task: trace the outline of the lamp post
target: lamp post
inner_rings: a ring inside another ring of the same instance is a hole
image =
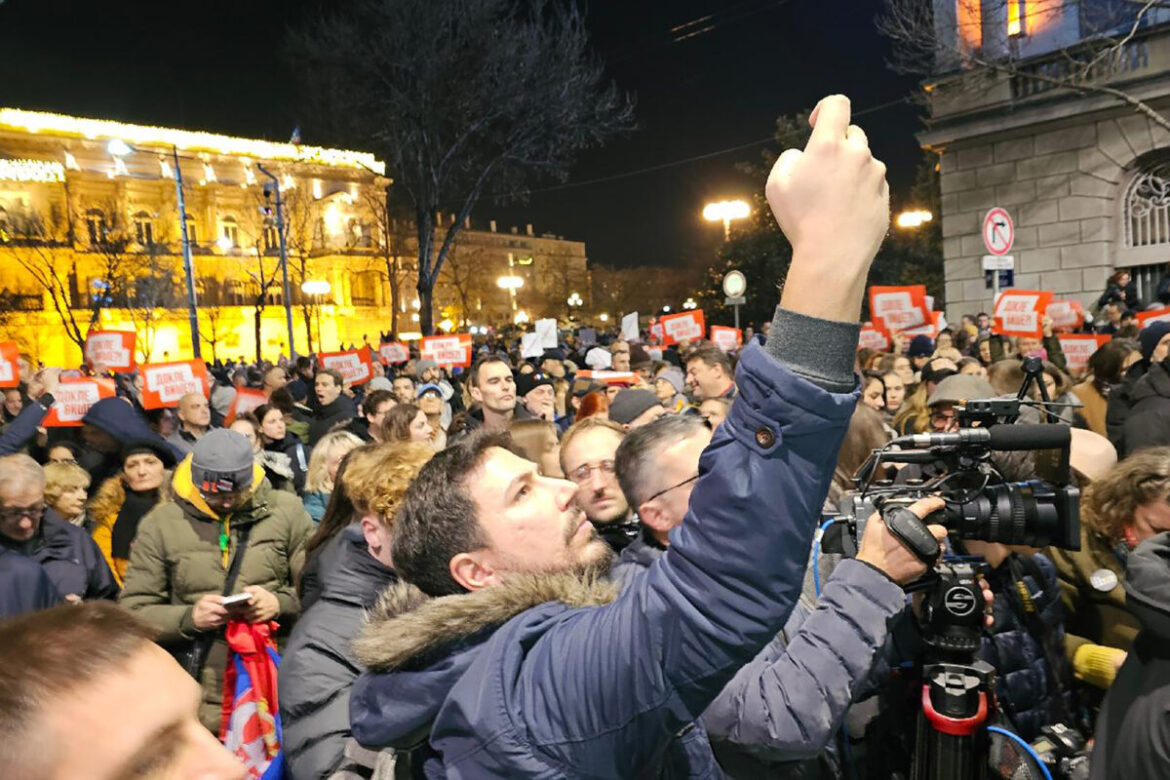
[[[201,351],[198,320],[196,291],[193,273],[193,263],[188,232],[182,174],[177,146],[172,145],[172,155],[174,162],[174,175],[181,232],[181,242],[187,298],[188,316],[191,335],[193,355],[196,359],[201,358]],[[137,150],[120,139],[112,139],[107,146],[107,151],[114,156],[123,157]]]
[[[322,342],[320,316],[320,296],[327,295],[331,290],[331,284],[326,280],[305,280],[301,286],[302,292],[313,297],[315,307],[317,316],[317,331],[318,347],[319,351],[324,351]]]
[[[581,307],[583,304],[583,299],[577,292],[573,292],[566,300],[569,310],[570,319],[574,317],[573,313],[574,309]]]
[[[925,210],[908,210],[899,213],[895,219],[895,225],[899,228],[909,230],[918,228],[927,223],[932,221],[933,217],[932,212]]]
[[[270,180],[275,195],[276,225],[278,233],[283,289],[283,298],[289,342],[290,358],[296,357],[292,316],[291,300],[287,266],[287,257],[286,238],[283,219],[283,209],[281,189],[278,178],[259,163],[256,167]],[[320,329],[318,312],[318,331]],[[318,343],[321,337],[318,332]]]
[[[707,204],[703,210],[703,219],[714,222],[722,222],[724,227],[724,238],[726,242],[730,239],[730,225],[732,221],[747,218],[751,212],[750,206],[745,200],[735,200],[714,202]]]

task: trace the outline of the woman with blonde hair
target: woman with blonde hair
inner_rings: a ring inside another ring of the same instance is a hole
[[[373,609],[383,591],[398,580],[391,555],[396,510],[414,477],[436,451],[426,443],[389,443],[362,447],[348,457],[336,490],[345,492],[352,503],[354,521],[334,536],[321,550],[319,559],[320,595],[299,619],[284,652],[279,679],[279,698],[283,730],[282,746],[291,777],[324,777],[332,775],[344,761],[346,742],[350,735],[348,706],[350,687],[362,670],[351,649],[351,641],[357,636],[367,610]]]
[[[314,523],[319,523],[325,512],[341,460],[350,451],[362,445],[362,441],[354,434],[343,431],[334,431],[322,437],[312,451],[305,483],[304,506]]]
[[[538,419],[525,419],[523,420],[513,420],[509,429],[513,442],[523,450],[527,459],[537,464],[542,476],[563,479],[564,475],[559,458],[560,448],[555,424],[549,421]]]
[[[1126,594],[1123,586],[1128,556],[1139,543],[1163,531],[1170,531],[1170,446],[1140,451],[1120,462],[1084,490],[1081,506],[1081,549],[1077,552],[1050,547],[1047,553],[1057,567],[1065,609],[1067,630],[1065,648],[1078,678],[1099,688],[1108,688],[1136,636],[1139,624],[1126,608]]]
[[[74,462],[47,463],[43,468],[46,480],[44,494],[45,504],[63,519],[90,532],[92,524],[86,512],[86,504],[91,478],[87,472]]]

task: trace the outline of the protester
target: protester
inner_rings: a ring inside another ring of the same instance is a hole
[[[175,447],[158,436],[126,400],[119,398],[100,399],[87,411],[82,420],[82,436],[84,444],[78,463],[92,476],[91,491],[96,491],[109,478],[115,476],[121,471],[123,464],[122,451],[127,444],[149,442],[153,450],[160,451],[164,447],[171,451],[171,460],[177,459],[178,453]]]
[[[464,434],[482,428],[492,431],[506,431],[514,415],[517,403],[516,386],[511,366],[506,360],[496,355],[489,354],[478,359],[469,372],[470,396],[477,405],[467,416]]]
[[[623,494],[616,475],[614,455],[627,430],[613,421],[594,416],[575,423],[562,438],[559,462],[566,477],[576,485],[575,501],[599,535],[618,554],[637,537],[638,522]]]
[[[272,393],[287,386],[289,382],[286,370],[283,366],[270,366],[263,374],[262,384],[261,388],[266,398],[271,397]]]
[[[88,488],[91,482],[90,475],[74,463],[45,463],[44,470],[46,479],[45,494],[46,505],[64,519],[72,524],[81,528],[88,533],[92,533],[92,523],[86,511]]]
[[[1141,359],[1133,363],[1125,373],[1121,383],[1110,392],[1107,405],[1106,418],[1107,435],[1117,450],[1119,457],[1125,457],[1131,450],[1125,438],[1126,424],[1134,401],[1133,397],[1137,384],[1153,365],[1161,363],[1170,353],[1170,322],[1154,321],[1143,328],[1139,335]]]
[[[198,688],[171,656],[154,643],[153,629],[113,604],[97,602],[32,613],[0,624],[0,727],[5,735],[0,754],[0,777],[18,780],[37,778],[112,778],[135,777],[197,778],[204,780],[243,780],[249,776],[244,766],[198,723],[197,714]]]
[[[336,431],[325,435],[312,451],[305,482],[303,498],[304,508],[314,522],[319,522],[323,516],[334,486],[334,481],[342,458],[349,452],[362,444],[361,440],[352,434],[344,431]]]
[[[293,377],[284,389],[288,391],[293,401],[301,403],[306,402],[311,394],[314,386],[313,365],[312,357],[302,355],[296,358]]]
[[[1143,541],[1128,558],[1125,585],[1128,609],[1141,624],[1130,653],[1105,698],[1097,724],[1096,737],[1090,765],[1090,777],[1094,780],[1122,780],[1170,776],[1170,736],[1167,732],[1166,712],[1170,702],[1170,668],[1165,650],[1170,640],[1170,533],[1161,532]]]
[[[611,364],[612,370],[620,372],[627,372],[631,371],[630,359],[631,347],[629,343],[623,340],[619,340],[611,343],[609,347],[609,352],[611,356]]]
[[[1133,363],[1142,357],[1137,343],[1127,339],[1113,339],[1096,350],[1089,358],[1087,374],[1080,383],[1071,388],[1072,392],[1083,405],[1081,412],[1090,430],[1102,436],[1107,436],[1106,415],[1108,399],[1113,389],[1121,383],[1126,372]]]
[[[873,371],[864,371],[862,379],[862,386],[860,402],[874,410],[880,412],[884,411],[886,389],[881,374]]]
[[[343,393],[344,383],[340,373],[331,369],[323,369],[318,371],[314,380],[315,393],[318,403],[309,426],[307,443],[313,448],[337,423],[343,423],[354,417],[356,412],[352,399]]]
[[[591,417],[597,417],[608,420],[610,402],[608,396],[604,390],[595,390],[584,395],[578,408],[574,422],[575,423]]]
[[[700,416],[706,420],[713,430],[717,429],[726,419],[729,414],[731,406],[731,400],[724,398],[713,398],[704,400],[697,408]]]
[[[515,379],[517,403],[513,420],[533,418],[556,422],[555,396],[552,376],[537,372],[518,374]]]
[[[211,425],[211,411],[208,399],[201,392],[185,393],[179,400],[177,410],[178,428],[166,440],[182,455],[190,454],[195,442],[209,430]]]
[[[708,344],[699,347],[687,354],[685,359],[687,384],[697,399],[701,401],[707,398],[724,397],[735,397],[736,387],[734,379],[734,369],[730,358],[721,348]]]
[[[42,467],[27,455],[17,454],[0,457],[0,546],[26,556],[42,566],[62,598],[71,602],[93,599],[114,599],[118,593],[118,585],[100,551],[86,531],[62,518],[52,508],[47,508],[45,498],[46,477]]]
[[[879,371],[885,392],[883,399],[884,407],[883,411],[887,424],[891,423],[893,418],[899,411],[905,399],[906,387],[901,374],[896,369],[883,372]]]
[[[655,393],[649,390],[628,388],[619,391],[610,405],[608,414],[611,421],[620,425],[626,430],[632,430],[647,424],[667,413]]]
[[[884,375],[895,373],[902,379],[906,394],[911,392],[915,383],[914,370],[910,360],[907,356],[899,354],[889,354],[882,357],[878,364],[878,371]]]
[[[65,463],[71,463],[76,464],[80,453],[80,447],[72,441],[60,441],[46,446],[46,464]]]
[[[404,374],[400,373],[393,378],[392,385],[392,391],[398,404],[413,403],[416,395],[415,390],[415,382],[414,377],[409,374]]]
[[[1159,346],[1151,353],[1150,364],[1145,374],[1133,384],[1129,399],[1130,407],[1123,426],[1123,441],[1126,454],[1133,453],[1146,448],[1170,445],[1170,366],[1165,359],[1169,351]],[[1170,341],[1170,334],[1163,339]]]
[[[428,417],[420,408],[412,403],[396,405],[387,415],[384,422],[384,434],[386,441],[394,443],[414,442],[431,444],[433,437],[434,431],[429,422]]]
[[[934,345],[933,341],[929,336],[923,335],[916,335],[911,340],[907,352],[907,356],[910,361],[912,369],[916,374],[924,368],[934,353]]]
[[[158,630],[160,641],[182,659],[204,690],[198,717],[211,732],[219,734],[227,649],[222,630],[230,619],[262,624],[276,619],[287,633],[301,606],[292,584],[304,563],[304,546],[314,527],[295,495],[271,488],[243,435],[218,428],[198,440],[191,454],[177,466],[172,482],[173,499],[159,504],[140,522],[119,602]],[[252,598],[243,608],[230,611],[221,604],[225,596],[247,592]]]
[[[276,489],[289,491],[299,495],[304,492],[311,454],[298,437],[287,430],[283,411],[275,405],[263,404],[255,409],[254,415],[259,424],[259,441],[262,446],[257,459],[262,466],[271,485]]]
[[[1095,304],[1095,309],[1099,310],[1110,304],[1116,304],[1125,309],[1134,310],[1140,310],[1142,306],[1137,294],[1130,272],[1124,269],[1118,269],[1111,274],[1108,280],[1106,288]]]
[[[544,420],[534,419],[530,420],[514,420],[509,428],[512,441],[523,451],[525,457],[538,465],[539,472],[542,476],[560,479],[564,479],[564,474],[560,464],[560,446],[558,440],[558,432],[555,425]]]
[[[349,692],[361,669],[351,649],[351,640],[358,634],[366,611],[373,608],[384,588],[397,581],[390,553],[393,539],[394,514],[404,492],[419,469],[435,452],[428,446],[416,443],[379,445],[355,450],[340,481],[353,503],[355,520],[336,535],[321,552],[318,567],[321,584],[320,595],[298,620],[286,647],[281,664],[279,697],[283,730],[283,748],[291,777],[326,778],[341,767],[349,731]]]
[[[687,407],[688,403],[684,393],[686,386],[685,376],[681,370],[672,366],[666,366],[657,373],[654,385],[656,394],[660,402],[669,412],[678,413]]]
[[[349,421],[342,429],[354,434],[365,443],[383,441],[383,424],[387,414],[399,402],[392,390],[382,389],[372,389],[369,385],[373,384],[372,380],[367,387],[367,391],[359,407],[360,415]]]
[[[424,413],[432,429],[432,437],[431,442],[435,450],[445,449],[447,442],[447,432],[443,422],[444,405],[441,388],[434,384],[424,384],[418,388],[416,404]]]

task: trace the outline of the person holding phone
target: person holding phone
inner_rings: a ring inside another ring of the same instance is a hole
[[[158,629],[160,642],[177,656],[204,687],[200,720],[211,730],[218,732],[226,655],[223,629],[231,619],[259,623],[275,620],[282,626],[278,641],[289,632],[301,606],[293,584],[303,565],[305,544],[313,530],[312,522],[295,494],[273,489],[253,457],[252,446],[241,432],[216,428],[197,441],[192,453],[174,471],[171,500],[158,505],[142,520],[130,558],[120,603]]]

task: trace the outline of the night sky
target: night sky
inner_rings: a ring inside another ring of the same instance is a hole
[[[495,218],[502,229],[532,221],[537,230],[586,241],[591,262],[614,266],[691,264],[711,257],[722,231],[698,216],[707,200],[747,195],[763,184],[735,171],[735,162],[759,160],[764,144],[699,161],[606,182],[571,186],[577,182],[604,178],[770,138],[776,116],[810,107],[824,94],[839,91],[851,96],[856,111],[906,98],[917,86],[915,78],[896,75],[885,66],[887,47],[872,25],[882,0],[593,0],[588,9],[595,44],[620,88],[636,95],[638,131],[583,156],[573,170],[569,187],[538,192],[527,205],[506,207],[484,202],[472,217],[480,224]],[[198,3],[161,3],[154,0],[0,0],[0,105],[285,140],[299,119],[282,49],[284,33],[305,4],[300,0],[203,0]],[[877,156],[888,164],[895,199],[908,190],[919,155],[913,134],[920,126],[920,109],[904,102],[859,117]]]

